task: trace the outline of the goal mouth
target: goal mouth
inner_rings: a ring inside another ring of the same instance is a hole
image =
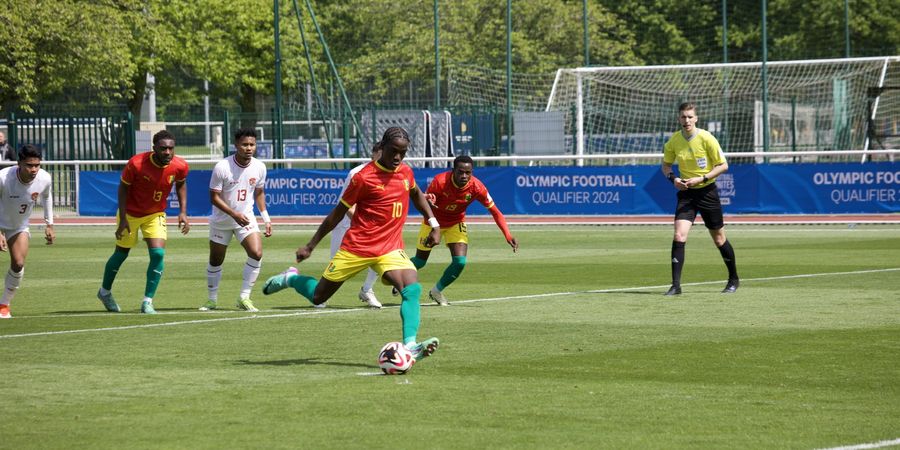
[[[547,75],[516,75],[511,80],[511,107],[513,111],[542,111],[564,113],[567,148],[571,154],[604,154],[659,153],[664,143],[678,128],[676,114],[679,103],[689,101],[697,105],[698,126],[714,134],[727,152],[867,150],[876,144],[874,136],[888,138],[885,128],[892,132],[900,112],[900,91],[882,90],[887,86],[900,86],[900,56],[745,63],[650,66],[561,68],[550,81]],[[468,67],[451,72],[450,99],[457,104],[487,103],[506,106],[506,78],[498,72]],[[876,99],[870,94],[874,88],[881,94]]]

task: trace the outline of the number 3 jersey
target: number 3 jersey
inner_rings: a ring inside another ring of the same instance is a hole
[[[18,176],[19,166],[12,166],[0,170],[0,221],[0,229],[9,230],[23,229],[27,225],[34,206],[39,198],[44,208],[44,219],[52,224],[51,176],[44,169],[39,169],[34,179],[28,184],[23,183]]]
[[[348,208],[357,205],[352,219],[350,229],[346,232],[340,248],[362,257],[375,257],[385,255],[395,250],[403,249],[402,233],[409,207],[410,191],[416,187],[412,169],[403,163],[395,170],[385,168],[376,161],[365,165],[351,180],[340,200]]]
[[[255,216],[253,211],[256,189],[264,187],[267,171],[265,165],[257,159],[252,157],[245,168],[237,164],[236,157],[232,156],[217,163],[210,179],[209,190],[221,193],[221,197],[228,206],[237,212],[242,213],[249,219],[254,220]],[[210,226],[219,229],[226,229],[241,228],[233,218],[213,205],[210,220]]]
[[[175,155],[167,166],[158,166],[151,157],[154,152],[146,152],[133,156],[128,162],[122,173],[121,181],[130,187],[126,201],[126,214],[135,217],[141,217],[157,213],[164,212],[167,208],[167,199],[174,183],[186,181],[189,169],[187,161]]]

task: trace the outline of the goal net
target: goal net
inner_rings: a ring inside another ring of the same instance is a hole
[[[545,108],[549,111],[560,111],[566,115],[566,131],[572,134],[578,154],[660,152],[664,143],[678,127],[676,120],[677,108],[680,103],[690,101],[696,105],[699,118],[698,126],[715,134],[726,151],[737,152],[763,151],[767,129],[769,151],[834,150],[861,150],[867,145],[867,124],[878,111],[870,111],[867,90],[887,83],[900,84],[900,57],[880,57],[825,60],[767,62],[765,90],[761,63],[710,64],[705,65],[581,68],[558,70]]]
[[[506,71],[470,66],[453,66],[449,69],[448,78],[448,100],[451,105],[467,107],[476,106],[489,107],[499,111],[505,111],[507,102],[507,76]],[[536,112],[545,110],[550,92],[553,85],[555,73],[536,74],[513,73],[511,81],[511,110],[519,112]]]
[[[362,113],[360,123],[363,142],[376,142],[381,139],[383,134],[389,127],[398,126],[403,127],[407,132],[411,140],[406,156],[408,158],[443,157],[452,157],[454,154],[452,142],[452,118],[449,111],[406,110],[382,110],[378,111],[366,111]],[[407,164],[416,167],[441,167],[447,164],[407,160]],[[360,155],[371,156],[371,147],[362,149]]]

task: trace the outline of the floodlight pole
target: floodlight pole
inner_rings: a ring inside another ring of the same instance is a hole
[[[584,62],[584,66],[586,67],[590,66],[589,37],[588,8],[587,4],[587,0],[583,0],[583,15],[582,13],[583,21],[583,40]]]
[[[274,128],[273,139],[273,158],[279,158],[283,157],[281,108],[282,100],[282,84],[280,40],[279,0],[274,0],[274,35],[275,69],[275,103],[273,123]]]
[[[507,106],[506,110],[507,114],[507,138],[508,154],[513,155],[513,137],[512,114],[512,91],[511,82],[512,70],[511,47],[511,33],[512,29],[511,18],[511,4],[512,0],[507,0],[506,28],[507,36],[507,45],[506,52],[507,56],[506,73],[506,100]]]
[[[768,111],[767,58],[767,0],[761,0],[762,8],[761,26],[762,34],[762,69],[761,73],[762,79],[762,92],[763,114],[762,120],[763,136],[763,152],[769,152],[769,134]]]
[[[849,16],[849,0],[844,0],[844,23],[845,45],[845,58],[850,58],[850,39]]]
[[[724,109],[723,126],[721,132],[722,142],[727,151],[729,148],[728,138],[730,133],[728,123],[728,118],[730,106],[729,104],[730,92],[729,79],[730,71],[726,66],[724,69],[724,79],[725,83],[724,90]],[[723,31],[722,35],[723,61],[724,65],[728,63],[728,25],[727,0],[722,0],[722,21]]]
[[[441,70],[440,59],[439,30],[439,13],[438,0],[434,0],[433,4],[434,6],[434,41],[435,63],[435,109],[440,110],[440,97],[441,93],[440,84],[440,74]]]

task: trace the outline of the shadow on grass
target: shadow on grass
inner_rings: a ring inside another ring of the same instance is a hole
[[[234,364],[245,365],[283,366],[306,365],[326,365],[331,366],[354,367],[372,368],[373,366],[369,364],[357,363],[351,363],[329,360],[325,360],[317,358],[305,358],[303,359],[273,360],[263,361],[239,360]]]
[[[107,313],[114,316],[119,313],[107,311],[101,307],[93,310],[65,310],[53,311],[46,313],[49,315],[91,315],[101,313]],[[197,312],[198,308],[163,308],[155,307],[154,309],[158,312]],[[136,307],[122,307],[120,304],[121,313],[141,313],[140,304]],[[238,312],[237,308],[233,308],[235,312]],[[223,308],[222,311],[227,311],[227,308]]]
[[[334,310],[355,309],[355,307],[347,306],[335,306],[329,305],[325,308],[316,308],[309,304],[304,305],[286,306],[273,306],[267,309],[273,310],[286,311],[309,311],[330,310],[328,309]]]

